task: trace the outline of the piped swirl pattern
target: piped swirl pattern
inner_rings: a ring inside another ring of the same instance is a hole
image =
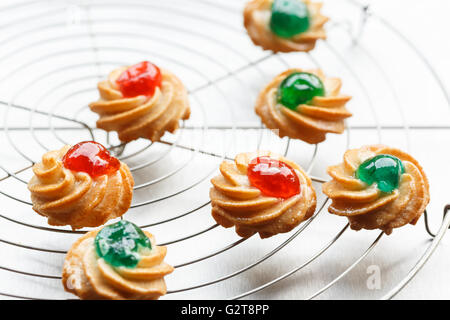
[[[255,107],[255,111],[261,118],[263,123],[270,129],[275,130],[280,137],[287,136],[294,139],[300,139],[311,144],[315,144],[324,141],[327,133],[333,133],[340,134],[345,130],[344,119],[353,116],[346,108],[346,104],[352,97],[340,94],[340,91],[342,83],[340,79],[326,77],[321,70],[311,70],[291,69],[282,73],[276,77],[262,90],[257,99]],[[309,104],[300,104],[294,111],[279,103],[277,99],[278,90],[281,83],[285,78],[295,72],[307,72],[315,75],[323,82],[325,90],[325,96],[315,96]]]
[[[394,228],[400,227],[409,223],[414,225],[423,213],[430,199],[428,180],[422,168],[417,161],[408,154],[402,151],[382,145],[372,145],[350,150],[345,153],[343,163],[328,167],[327,172],[333,179],[323,185],[323,192],[333,200],[328,212],[338,215],[347,217],[350,223],[351,228],[355,230],[366,229],[380,229],[389,235]],[[404,168],[404,172],[401,176],[398,188],[390,193],[384,193],[379,190],[376,183],[369,185],[356,178],[355,173],[361,163],[383,153],[396,157],[402,161]]]
[[[124,142],[128,142],[140,138],[144,138],[153,141],[159,141],[166,131],[174,133],[179,127],[179,121],[188,119],[190,116],[190,110],[187,91],[181,81],[173,74],[166,70],[161,70],[162,76],[162,82],[161,87],[157,87],[152,96],[146,96],[142,95],[130,98],[124,98],[122,94],[119,90],[116,81],[121,74],[128,68],[123,66],[111,72],[107,80],[99,81],[98,88],[100,95],[100,100],[89,105],[91,110],[100,116],[97,122],[97,127],[109,131],[116,131],[120,140]]]
[[[321,14],[322,3],[315,3],[308,0],[301,0],[306,3],[310,15],[311,23],[309,30],[288,39],[279,37],[270,30],[270,26],[271,9],[273,0],[251,0],[246,6],[244,10],[244,24],[250,37],[254,44],[260,46],[264,49],[276,52],[309,51],[315,48],[317,40],[322,39],[326,39],[326,34],[324,28],[325,24],[329,19]]]
[[[95,230],[88,233],[76,241],[68,253],[64,265],[62,279],[65,290],[75,294],[82,299],[99,299],[122,300],[130,299],[137,300],[155,300],[167,292],[164,276],[173,272],[174,268],[163,261],[166,255],[167,249],[163,246],[157,246],[154,238],[149,232],[143,231],[150,240],[152,244],[152,249],[143,256],[135,268],[117,267],[110,266],[104,259],[97,256],[94,244],[94,240],[99,230]]]
[[[212,215],[216,222],[226,228],[235,226],[236,233],[242,237],[249,237],[258,232],[262,239],[281,233],[288,232],[305,220],[311,217],[314,212],[316,204],[316,196],[310,179],[304,171],[296,164],[271,152],[260,151],[251,153],[244,153],[237,155],[234,162],[224,161],[220,166],[220,174],[211,180],[213,186],[210,190],[210,196],[212,204]],[[300,188],[300,193],[287,199],[264,196],[259,189],[251,186],[247,174],[248,165],[253,158],[267,156],[284,162],[291,166],[299,178]]]
[[[109,175],[104,175],[93,178],[88,173],[72,171],[64,167],[62,159],[71,146],[65,146],[59,150],[47,152],[42,156],[42,162],[38,163],[33,166],[34,175],[28,185],[31,195],[34,210],[41,215],[48,218],[48,224],[57,226],[68,225],[75,229],[100,226],[109,220],[122,216],[129,208],[131,204],[134,181],[127,164],[121,163],[119,170]]]

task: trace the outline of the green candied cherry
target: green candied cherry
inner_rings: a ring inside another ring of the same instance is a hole
[[[386,193],[390,193],[397,189],[399,185],[401,175],[405,172],[405,170],[401,160],[391,155],[381,154],[365,161],[359,166],[356,172],[356,177],[369,185],[376,183],[379,190]]]
[[[314,74],[303,72],[294,72],[283,80],[278,90],[278,102],[290,109],[295,110],[301,104],[307,104],[316,96],[325,96],[325,89],[321,80]]]
[[[97,255],[105,260],[109,265],[116,267],[121,267],[134,268],[139,262],[141,258],[140,254],[145,250],[151,250],[151,244],[150,240],[139,227],[132,223],[124,220],[119,221],[119,222],[106,226],[99,231],[95,239],[95,246]]]
[[[308,9],[305,3],[300,0],[274,0],[271,13],[270,26],[271,31],[278,36],[284,38],[290,38],[308,30],[310,26],[310,19]]]

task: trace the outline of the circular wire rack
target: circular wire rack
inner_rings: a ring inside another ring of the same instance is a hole
[[[242,25],[241,14],[244,1],[190,0],[188,7],[185,0],[156,1],[74,0],[70,1],[16,1],[0,7],[1,26],[0,57],[0,109],[3,121],[0,128],[4,147],[1,161],[0,192],[4,208],[15,208],[0,213],[0,238],[2,257],[0,295],[8,298],[31,299],[63,299],[72,297],[62,290],[60,271],[65,253],[78,236],[88,231],[47,226],[43,218],[32,213],[27,187],[32,167],[44,152],[84,140],[95,140],[107,145],[111,152],[129,165],[136,182],[133,203],[124,217],[155,234],[159,244],[169,246],[167,261],[175,266],[175,272],[167,277],[168,293],[162,298],[211,297],[236,299],[253,298],[270,287],[283,286],[284,279],[297,275],[332,250],[349,230],[349,225],[324,213],[329,200],[323,195],[318,196],[318,208],[313,217],[289,233],[261,241],[255,236],[241,239],[230,230],[219,228],[209,214],[209,180],[216,172],[221,161],[233,158],[236,153],[260,149],[271,149],[291,158],[301,164],[310,174],[318,193],[325,178],[321,174],[326,166],[337,161],[362,131],[371,133],[371,142],[385,142],[393,131],[407,150],[410,146],[409,132],[418,128],[409,124],[404,116],[401,95],[396,90],[384,59],[365,45],[367,29],[373,27],[391,37],[419,60],[450,107],[449,99],[439,78],[429,63],[411,42],[387,21],[373,13],[368,6],[349,0],[326,2],[333,17],[327,28],[329,39],[319,43],[317,49],[310,53],[276,54],[263,51],[251,44]],[[123,144],[113,135],[95,128],[96,116],[90,112],[87,103],[97,100],[96,84],[114,68],[142,60],[151,60],[179,75],[188,88],[193,116],[174,134],[166,134],[160,142],[139,141]],[[347,124],[344,135],[328,137],[327,142],[311,146],[299,141],[280,139],[264,128],[253,112],[253,101],[260,88],[275,75],[288,67],[323,68],[327,74],[342,74],[345,91],[355,96],[350,107],[355,115]],[[391,299],[412,279],[432,254],[450,225],[446,206],[442,223],[436,235],[429,229],[426,211],[424,217],[425,229],[433,240],[403,279],[378,298]],[[374,237],[356,257],[342,265],[340,271],[304,297],[310,299],[318,297],[341,281],[369,255],[383,236],[382,231]],[[401,124],[383,123],[373,89],[361,66],[373,68],[373,76],[387,84],[389,107],[394,109]],[[300,253],[284,268],[278,265],[293,253],[287,248],[300,245],[312,237],[322,238],[308,256]],[[331,233],[326,237],[318,231],[308,232],[314,224],[329,227]],[[334,15],[333,6],[339,5],[341,14]],[[337,150],[335,158],[326,150]],[[234,292],[224,298],[223,292]],[[267,263],[269,269],[259,269]]]

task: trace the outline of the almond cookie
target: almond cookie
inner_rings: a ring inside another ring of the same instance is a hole
[[[98,227],[107,221],[121,216],[128,210],[131,205],[134,181],[129,169],[126,164],[111,156],[106,148],[100,144],[93,141],[86,141],[73,146],[65,146],[59,150],[47,152],[42,158],[42,162],[38,163],[33,166],[34,175],[28,183],[34,210],[41,215],[48,218],[48,224],[58,226],[69,225],[74,229],[86,227]]]
[[[344,163],[328,167],[327,172],[333,179],[323,185],[323,192],[333,200],[328,212],[338,215],[347,217],[350,223],[351,228],[355,230],[366,229],[381,229],[387,234],[391,233],[393,229],[403,226],[409,223],[414,225],[423,213],[430,199],[428,180],[422,168],[417,161],[408,154],[397,149],[382,145],[372,145],[350,150],[344,154]]]
[[[275,77],[259,94],[255,107],[255,112],[260,116],[263,123],[281,137],[287,136],[294,139],[299,139],[311,144],[315,144],[324,141],[327,133],[333,133],[340,134],[345,130],[344,119],[353,116],[346,108],[346,104],[352,97],[340,94],[341,80],[337,78],[327,78],[321,70],[290,69]]]
[[[329,19],[320,13],[322,7],[322,3],[317,3],[306,0],[254,0],[248,2],[244,10],[244,24],[250,37],[254,44],[260,46],[264,49],[276,52],[309,51],[315,48],[317,40],[326,38],[324,25]]]
[[[267,151],[259,151],[251,153],[244,153],[237,155],[234,162],[224,161],[220,166],[220,174],[211,180],[213,186],[210,190],[210,195],[212,206],[212,215],[216,222],[226,228],[234,226],[238,235],[244,237],[249,237],[258,232],[262,239],[281,233],[288,232],[313,215],[316,205],[316,196],[309,177],[298,165],[282,157]]]
[[[97,122],[97,127],[109,131],[117,131],[120,141],[127,142],[141,138],[157,141],[167,132],[174,133],[179,127],[180,120],[187,120],[190,116],[190,110],[187,91],[181,81],[173,74],[167,70],[161,69],[147,61],[132,66],[119,68],[111,72],[107,80],[99,82],[98,87],[100,95],[100,100],[89,105],[91,110],[100,116]]]
[[[123,300],[129,299],[138,300],[156,300],[167,292],[164,276],[173,272],[174,268],[163,261],[167,251],[166,247],[156,245],[154,237],[149,232],[143,231],[131,222],[122,220],[114,224],[89,232],[75,242],[67,254],[63,269],[62,280],[65,290],[78,296],[82,299],[100,299]]]

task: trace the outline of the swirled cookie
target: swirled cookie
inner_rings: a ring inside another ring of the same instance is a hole
[[[298,165],[282,157],[265,151],[251,153],[244,153],[237,155],[234,162],[224,161],[220,166],[220,174],[211,180],[213,186],[210,190],[210,195],[212,206],[212,215],[216,222],[226,228],[234,226],[238,235],[244,237],[249,237],[258,232],[262,239],[281,233],[288,232],[305,220],[311,217],[314,212],[316,204],[316,196],[309,177]]]
[[[355,230],[366,229],[381,229],[387,234],[391,233],[393,228],[397,228],[409,223],[414,225],[423,213],[430,199],[428,180],[422,168],[417,161],[408,154],[399,150],[382,145],[372,145],[356,149],[348,150],[344,156],[344,162],[338,165],[328,167],[327,172],[333,179],[323,185],[323,192],[333,200],[328,212],[338,215],[347,217],[350,223],[351,228]]]
[[[244,10],[244,24],[250,37],[254,44],[260,46],[264,49],[276,52],[309,51],[315,48],[317,40],[326,38],[324,25],[329,19],[320,13],[322,3],[315,3],[308,0],[253,0],[248,2]]]
[[[337,78],[327,78],[321,70],[314,70],[290,69],[275,77],[259,94],[255,107],[255,112],[260,116],[262,121],[268,128],[273,130],[281,137],[287,136],[294,139],[300,139],[311,144],[315,144],[324,141],[327,133],[333,133],[340,134],[345,130],[344,119],[353,116],[346,108],[346,104],[352,97],[340,94],[341,80]]]
[[[45,153],[42,158],[42,162],[38,163],[33,166],[34,175],[28,183],[34,210],[41,215],[48,218],[49,225],[69,225],[74,229],[100,226],[110,219],[122,216],[129,208],[131,204],[134,181],[128,166],[110,155],[108,151],[100,144],[93,142],[82,142],[72,147],[66,146],[58,150]]]
[[[187,120],[190,115],[190,110],[187,91],[181,81],[173,74],[166,70],[162,70],[147,61],[130,67],[121,67],[111,72],[107,80],[100,81],[98,85],[100,100],[89,105],[91,110],[100,116],[97,122],[97,127],[109,131],[117,131],[120,141],[127,142],[141,138],[148,139],[152,141],[158,141],[167,131],[173,133],[178,129],[180,120]]]
[[[123,220],[107,227],[89,232],[75,242],[67,254],[64,264],[62,276],[63,285],[66,291],[73,293],[83,299],[105,299],[122,300],[126,299],[141,300],[150,300],[157,299],[167,292],[164,276],[173,272],[174,268],[163,261],[167,251],[166,247],[156,245],[154,237],[148,232],[140,230],[137,226],[127,221]]]

